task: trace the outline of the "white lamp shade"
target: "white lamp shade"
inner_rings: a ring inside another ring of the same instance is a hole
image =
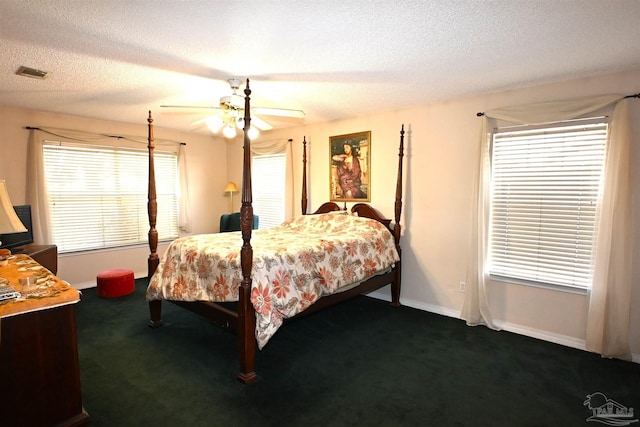
[[[15,212],[13,205],[9,197],[5,181],[0,179],[0,233],[5,234],[24,232],[28,231],[22,223]]]

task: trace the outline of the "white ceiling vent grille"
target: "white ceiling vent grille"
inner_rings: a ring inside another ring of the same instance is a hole
[[[17,75],[22,76],[39,79],[44,79],[48,77],[50,73],[45,71],[43,71],[29,67],[21,66],[16,72]]]

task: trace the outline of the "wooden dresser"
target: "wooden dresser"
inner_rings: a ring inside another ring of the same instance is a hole
[[[13,254],[18,254],[20,253],[28,255],[37,262],[55,275],[57,274],[58,262],[57,245],[48,245],[28,244],[12,249]]]
[[[89,416],[83,409],[82,402],[75,316],[75,308],[80,299],[80,293],[72,287],[36,262],[26,254],[18,254],[10,258],[8,266],[0,266],[0,277],[7,279],[12,286],[22,293],[22,298],[0,302],[0,425],[5,426],[81,426],[89,424]],[[27,275],[37,277],[37,287],[24,290],[19,279]]]

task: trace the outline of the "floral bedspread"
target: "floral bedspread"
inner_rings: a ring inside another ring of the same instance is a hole
[[[299,216],[277,227],[253,231],[251,241],[253,253],[251,301],[256,311],[256,337],[259,348],[263,347],[280,326],[285,318],[289,318],[306,309],[323,295],[334,293],[346,286],[363,280],[389,267],[399,260],[393,237],[389,230],[377,221],[346,214],[328,213],[329,214]],[[147,300],[165,299],[169,300],[226,302],[238,300],[238,289],[242,279],[240,263],[241,231],[183,237],[173,241],[164,254],[147,290]]]

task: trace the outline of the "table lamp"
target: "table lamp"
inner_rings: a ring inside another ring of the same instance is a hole
[[[229,193],[230,194],[231,212],[233,212],[233,193],[239,191],[235,183],[233,182],[229,182],[226,186],[224,190],[224,191]]]
[[[0,234],[8,234],[28,231],[22,223],[16,214],[8,194],[5,180],[0,180]],[[11,254],[9,250],[1,250],[0,255],[0,265],[6,262],[6,256]],[[0,246],[3,244],[0,240]]]

